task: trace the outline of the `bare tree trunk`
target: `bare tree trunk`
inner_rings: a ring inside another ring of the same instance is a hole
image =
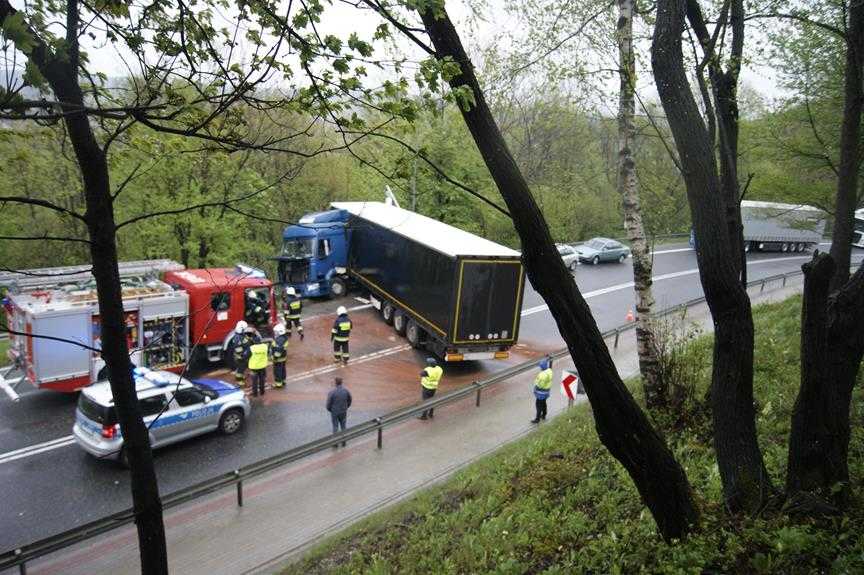
[[[850,278],[851,244],[854,227],[854,213],[857,201],[858,173],[861,159],[860,148],[860,132],[862,108],[864,108],[864,89],[862,85],[864,73],[864,3],[856,0],[850,0],[848,4],[848,21],[846,37],[845,101],[840,143],[840,159],[835,207],[835,219],[830,252],[836,266],[830,285],[831,292],[838,289]]]
[[[792,417],[787,468],[786,493],[793,502],[801,492],[810,492],[832,501],[841,507],[847,503],[850,495],[848,461],[848,450],[850,435],[849,413],[852,393],[864,350],[864,267],[860,268],[842,289],[829,295],[829,284],[836,275],[833,257],[817,253],[811,262],[804,265],[805,283],[801,322],[801,384]]]
[[[432,40],[438,60],[451,59],[459,65],[461,72],[448,80],[452,90],[463,93],[467,86],[474,98],[473,104],[460,106],[463,117],[500,192],[506,202],[522,242],[522,259],[532,284],[548,304],[584,382],[594,412],[595,424],[599,437],[615,458],[624,465],[653,516],[663,537],[667,539],[679,538],[688,533],[698,521],[698,514],[685,473],[659,435],[623,385],[589,309],[557,252],[545,221],[492,116],[460,39],[442,4],[421,13],[426,30]]]
[[[634,283],[637,300],[636,306],[637,316],[636,335],[639,363],[646,403],[649,408],[663,407],[668,398],[667,384],[661,379],[653,313],[654,298],[652,291],[652,261],[645,235],[641,212],[639,186],[632,146],[635,139],[635,89],[636,81],[635,58],[633,50],[633,15],[635,0],[618,0],[619,18],[617,26],[617,38],[619,54],[619,75],[620,79],[618,125],[618,190],[622,197],[625,226],[632,250]]]
[[[131,373],[117,255],[116,234],[107,158],[97,141],[86,113],[79,111],[84,109],[84,98],[78,79],[79,52],[78,47],[79,17],[77,0],[67,0],[66,44],[46,45],[33,29],[27,30],[33,39],[33,45],[27,55],[29,62],[36,66],[49,83],[58,101],[68,106],[69,111],[64,120],[83,180],[93,276],[96,280],[101,326],[102,355],[111,373],[111,387],[126,452],[131,467],[131,490],[137,525],[142,572],[149,574],[167,573],[167,558],[161,502],[150,447],[148,432],[141,417]],[[0,1],[0,23],[17,13],[8,2]]]
[[[681,41],[687,0],[659,0],[657,6],[657,19],[652,48],[652,63],[658,90],[681,160],[694,229],[699,242],[697,257],[701,281],[715,326],[711,395],[714,430],[714,442],[727,507],[732,511],[756,511],[772,491],[757,439],[753,398],[753,325],[749,297],[740,282],[740,251],[730,234],[728,197],[724,195],[713,154],[712,143],[693,96],[684,67]]]

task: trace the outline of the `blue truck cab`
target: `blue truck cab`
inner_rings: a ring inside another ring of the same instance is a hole
[[[295,225],[284,228],[281,254],[275,258],[278,263],[278,280],[285,287],[294,287],[300,297],[323,297],[343,295],[346,287],[345,274],[351,232],[347,228],[348,216],[347,210],[336,209],[304,215]]]

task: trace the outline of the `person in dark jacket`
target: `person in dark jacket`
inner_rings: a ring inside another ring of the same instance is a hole
[[[334,380],[334,387],[329,393],[327,398],[326,407],[327,411],[330,412],[333,432],[335,434],[346,429],[347,417],[347,412],[352,403],[352,398],[351,394],[343,385],[342,378],[336,377]],[[347,444],[342,441],[343,448]]]

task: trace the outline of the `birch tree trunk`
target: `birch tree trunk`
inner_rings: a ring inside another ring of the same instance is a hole
[[[622,198],[625,228],[631,245],[637,316],[636,335],[639,364],[646,403],[649,408],[663,407],[668,399],[667,385],[660,376],[658,350],[652,312],[654,304],[652,289],[652,262],[645,235],[640,204],[639,184],[633,155],[636,75],[633,47],[633,16],[635,0],[618,0],[619,16],[617,27],[617,39],[619,54],[619,75],[620,81],[618,123],[618,190]]]

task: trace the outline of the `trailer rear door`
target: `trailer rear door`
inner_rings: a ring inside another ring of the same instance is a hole
[[[482,343],[491,343],[512,344],[517,340],[523,288],[523,269],[520,260],[504,259],[460,259],[458,281],[456,309],[454,318],[453,343],[461,344]]]
[[[32,338],[34,371],[36,379],[40,382],[48,382],[76,377],[89,376],[91,352],[86,348],[93,345],[92,336],[91,319],[89,308],[83,308],[75,313],[67,314],[36,316],[32,318],[32,334],[50,336],[80,342],[84,347],[67,342],[36,337]]]

